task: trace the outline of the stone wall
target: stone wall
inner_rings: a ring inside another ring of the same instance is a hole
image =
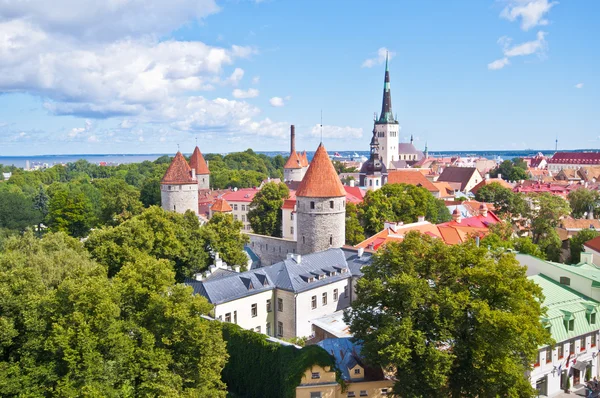
[[[174,211],[180,213],[184,213],[188,210],[191,210],[198,215],[198,188],[197,184],[171,185],[165,185],[167,184],[161,186],[161,207],[167,211]]]
[[[260,258],[262,266],[268,266],[283,260],[287,258],[287,253],[296,253],[296,241],[287,239],[278,238],[255,234],[247,233],[250,239],[249,245],[253,252]]]
[[[287,181],[301,181],[303,177],[304,173],[302,168],[292,169],[285,168],[284,171],[284,180]]]
[[[297,252],[300,254],[308,254],[325,250],[332,247],[337,248],[342,247],[345,243],[345,197],[329,198],[319,198],[297,197]]]
[[[210,175],[208,174],[200,174],[196,176],[196,177],[198,181],[198,190],[209,189],[210,189]]]

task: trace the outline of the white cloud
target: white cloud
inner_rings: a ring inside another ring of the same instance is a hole
[[[252,88],[251,88],[247,90],[235,89],[233,90],[232,94],[234,98],[242,99],[249,98],[254,98],[258,96],[259,94],[259,90]]]
[[[129,129],[135,126],[136,124],[136,122],[132,120],[128,119],[124,119],[119,125],[120,128],[125,129]]]
[[[549,23],[545,16],[555,4],[559,3],[555,1],[543,0],[509,0],[507,6],[502,11],[500,16],[512,22],[520,18],[521,20],[521,28],[526,31],[533,27],[540,25],[546,25]]]
[[[328,138],[342,139],[343,138],[358,138],[362,137],[363,132],[363,128],[355,128],[346,126],[323,125],[322,131],[323,133],[323,137]],[[321,125],[316,123],[311,130],[310,135],[314,137],[321,137]]]
[[[285,105],[284,100],[283,98],[279,97],[272,97],[269,101],[272,107],[282,107]]]
[[[84,126],[83,127],[79,127],[73,128],[67,133],[67,136],[71,139],[73,139],[82,135],[87,132],[89,132],[92,128],[92,124],[91,120],[85,120]]]
[[[256,76],[252,78],[252,84],[256,85],[259,84],[260,80],[260,76]]]
[[[578,89],[579,89],[583,88],[584,84],[583,83],[579,83],[574,86],[574,87]]]
[[[504,57],[488,64],[487,66],[489,70],[498,70],[510,64],[509,58],[520,56],[526,56],[536,54],[541,57],[545,56],[545,52],[547,48],[547,43],[545,39],[547,32],[539,31],[536,36],[537,36],[536,40],[525,42],[511,47],[512,39],[505,36],[501,37],[498,42],[503,48]]]
[[[361,67],[365,68],[370,68],[374,66],[383,64],[384,63],[386,59],[386,55],[388,55],[390,60],[395,54],[395,53],[390,51],[385,47],[381,47],[377,52],[377,56],[373,58],[366,59],[362,64]]]
[[[510,63],[509,59],[506,57],[504,57],[504,58],[496,60],[488,64],[488,69],[493,70],[497,70],[502,69],[502,68]]]
[[[92,143],[96,143],[100,141],[97,136],[93,135],[90,135],[87,140],[88,142]]]
[[[244,70],[240,68],[235,68],[234,72],[231,75],[228,80],[231,84],[236,85],[240,82],[244,75]]]

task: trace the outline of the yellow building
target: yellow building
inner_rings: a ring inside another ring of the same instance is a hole
[[[362,361],[360,355],[361,346],[352,343],[351,338],[332,338],[323,340],[317,344],[335,358],[335,363],[339,370],[339,374],[345,386],[342,392],[342,386],[336,377],[335,369],[314,365],[305,371],[300,384],[296,389],[296,398],[341,398],[364,397],[386,397],[391,394],[394,380],[385,377],[382,369],[366,366]]]

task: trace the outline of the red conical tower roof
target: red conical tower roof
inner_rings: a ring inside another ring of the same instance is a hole
[[[182,154],[178,151],[162,179],[161,184],[179,185],[184,184],[193,184],[198,182],[194,179],[193,180],[191,173],[191,169]]]
[[[223,213],[228,212],[232,212],[232,209],[228,202],[223,198],[218,198],[212,206],[211,209],[214,212],[221,212]]]
[[[302,167],[308,167],[309,165],[308,158],[307,160],[307,155],[306,151],[303,151],[300,157]]]
[[[208,166],[199,149],[198,146],[196,146],[192,155],[190,158],[190,164],[189,162],[190,167],[196,171],[196,175],[205,175],[210,173]]]
[[[295,150],[291,152],[289,157],[284,166],[284,169],[297,169],[302,168],[302,163],[301,158],[297,153]]]
[[[341,197],[346,196],[345,190],[326,151],[325,147],[321,143],[318,148],[302,181],[296,193],[296,196],[307,197]]]

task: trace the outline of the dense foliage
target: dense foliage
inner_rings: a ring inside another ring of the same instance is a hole
[[[581,260],[581,253],[584,249],[583,244],[586,242],[599,236],[600,232],[590,229],[583,229],[576,234],[570,238],[570,252],[571,256],[570,261],[573,264],[578,264]]]
[[[245,330],[234,324],[222,323],[223,337],[227,344],[229,359],[223,371],[223,381],[227,384],[229,391],[241,396],[251,398],[295,398],[295,388],[300,384],[302,376],[307,369],[314,365],[335,369],[335,363],[332,357],[324,350],[317,346],[309,346],[299,349],[292,346],[285,346],[268,342],[264,335]],[[340,373],[336,370],[337,378],[341,383]]]
[[[212,307],[204,298],[192,295],[191,288],[175,284],[175,274],[169,262],[141,255],[124,265],[112,280],[108,277],[106,268],[92,261],[80,242],[61,233],[48,234],[41,239],[35,238],[31,232],[9,239],[0,255],[0,395],[4,397],[28,396],[35,397],[88,396],[119,397],[148,396],[180,397],[225,397],[224,385],[219,376],[227,357],[219,324],[201,319]]]
[[[276,237],[282,237],[282,212],[281,208],[284,202],[289,196],[289,190],[285,183],[270,182],[265,184],[255,196],[249,206],[250,209],[247,216],[253,232],[258,234]]]
[[[507,181],[517,181],[524,180],[528,179],[527,172],[527,164],[523,159],[519,158],[515,158],[511,160],[506,160],[501,163],[498,167],[490,171],[490,175],[495,178],[501,175],[501,178]]]
[[[378,190],[368,192],[363,201],[359,206],[360,210],[359,215],[365,231],[369,236],[375,234],[383,229],[385,221],[400,221],[406,223],[416,222],[419,216],[423,216],[433,224],[449,221],[451,216],[443,201],[435,198],[426,188],[405,184],[387,184]]]
[[[354,203],[348,202],[346,205],[345,234],[345,240],[346,244],[355,245],[359,243],[365,239],[365,235],[363,226],[360,222],[359,209]]]
[[[217,154],[209,154],[205,156],[211,172],[211,187],[216,189],[231,188],[239,188],[258,187],[262,181],[269,177],[283,179],[283,166],[286,160],[280,155],[272,157],[262,154],[257,154],[250,149],[243,152],[230,153],[224,156]]]
[[[379,250],[372,265],[364,270],[364,277],[358,280],[353,310],[346,315],[353,335],[364,342],[363,351],[368,362],[396,369],[397,381],[393,391],[403,397],[477,396],[482,397],[530,397],[534,392],[525,373],[535,361],[539,346],[552,343],[549,332],[540,324],[542,294],[541,288],[527,279],[525,268],[520,265],[512,254],[490,255],[485,248],[477,247],[472,243],[449,246],[438,240],[411,231],[402,243],[392,243]]]
[[[584,188],[580,188],[570,192],[567,197],[571,207],[573,217],[578,218],[582,218],[590,213],[597,214],[600,203],[600,192]]]

